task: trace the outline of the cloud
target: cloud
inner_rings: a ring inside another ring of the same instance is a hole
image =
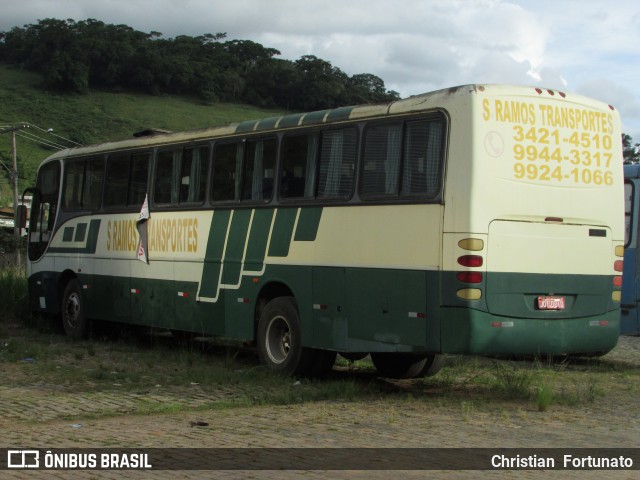
[[[321,2],[282,0],[271,2],[260,0],[23,0],[4,4],[0,23],[0,32],[49,17],[80,20],[94,18],[108,23],[125,24],[144,32],[159,31],[167,37],[226,32],[229,39],[248,39],[282,51],[282,58],[295,60],[306,54],[316,55],[349,74],[371,73],[383,79],[387,87],[405,96],[455,85],[478,82],[530,84],[583,93],[593,93],[596,98],[609,97],[621,110],[626,127],[640,137],[639,95],[635,86],[640,76],[640,4],[635,0],[618,0],[614,3],[574,0],[404,0],[398,3],[387,0],[325,0]]]
[[[640,102],[633,92],[625,86],[620,85],[607,78],[598,78],[583,84],[577,89],[578,93],[607,103],[613,106],[619,111],[622,121],[622,128],[624,133],[631,135],[636,142],[640,142]]]

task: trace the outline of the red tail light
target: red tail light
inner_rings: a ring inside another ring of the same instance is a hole
[[[462,255],[457,260],[460,265],[467,267],[481,267],[483,264],[483,257],[478,255]]]
[[[614,276],[613,281],[613,285],[616,287],[621,287],[622,285],[622,276]]]
[[[483,279],[483,274],[480,272],[469,271],[467,272],[459,272],[456,277],[458,281],[465,283],[470,283],[474,284],[477,283],[481,283]]]
[[[614,262],[614,270],[618,272],[622,272],[623,270],[623,260],[617,260],[615,261]]]

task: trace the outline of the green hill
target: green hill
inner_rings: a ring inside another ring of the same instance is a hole
[[[280,115],[283,111],[267,110],[245,105],[220,103],[206,105],[194,98],[170,96],[157,96],[129,93],[115,93],[95,92],[84,95],[59,94],[41,89],[41,76],[0,65],[0,126],[27,122],[45,130],[52,128],[54,133],[82,144],[87,144],[130,137],[134,132],[149,128],[157,128],[176,131],[227,124],[244,120]],[[37,136],[51,142],[63,144],[62,140],[36,128],[21,131],[17,139],[19,186],[21,191],[34,183],[36,169],[42,160],[56,150],[39,144],[37,139],[27,139],[22,135]],[[3,168],[0,177],[0,206],[9,205],[13,200],[7,170]],[[0,136],[0,160],[7,166],[11,166],[11,135],[6,133]]]

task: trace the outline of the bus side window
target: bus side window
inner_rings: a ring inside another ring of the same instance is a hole
[[[313,198],[314,195],[316,168],[318,149],[318,141],[319,137],[317,133],[311,134],[286,136],[283,141],[282,154],[282,169],[280,191],[280,198]]]
[[[374,126],[366,130],[365,135],[361,192],[363,196],[396,195],[398,187],[398,173],[402,144],[402,124]]]
[[[93,210],[100,208],[102,200],[104,173],[104,159],[95,159],[93,160],[88,160],[86,164],[82,200],[83,204],[83,208]]]
[[[331,198],[346,198],[350,196],[353,190],[356,149],[356,131],[353,127],[348,129],[330,130],[323,132],[322,136],[319,166],[318,197]]]
[[[62,201],[62,209],[78,209],[82,208],[82,203],[83,183],[85,164],[85,160],[74,160],[66,163],[64,167],[64,177]]]
[[[405,136],[401,195],[421,195],[436,196],[439,190],[441,166],[442,162],[443,126],[442,121],[422,121],[407,122]]]
[[[111,155],[107,161],[106,182],[108,186],[104,196],[104,204],[108,207],[118,207],[125,206],[127,197],[129,172],[129,160],[128,155]]]
[[[214,152],[212,190],[212,200],[215,202],[236,201],[240,201],[240,192],[244,143],[240,142],[235,142],[216,145]]]
[[[205,197],[208,166],[209,148],[206,146],[185,149],[182,162],[179,187],[180,203],[200,203],[204,202]]]
[[[148,172],[150,155],[148,153],[131,155],[127,154],[116,154],[109,157],[107,161],[106,180],[107,189],[104,196],[104,203],[106,207],[116,207],[135,206],[140,207],[144,201],[147,190]]]
[[[78,209],[91,210],[99,208],[102,200],[102,195],[104,171],[104,160],[100,159],[89,159],[85,160],[78,160],[66,162],[65,168],[62,199],[62,209]]]
[[[261,201],[268,201],[272,196],[276,149],[276,143],[274,139],[264,139],[266,140],[247,141],[243,186],[242,200]]]
[[[143,204],[147,191],[148,172],[149,160],[149,154],[142,154],[132,155],[131,160],[131,176],[129,186],[129,192],[127,205],[136,206],[140,206]]]
[[[364,198],[386,196],[407,196],[416,195],[434,197],[439,193],[443,158],[444,124],[441,118],[411,121],[400,124],[376,125],[366,128],[365,133],[361,193]]]
[[[173,204],[177,203],[176,179],[176,171],[178,167],[181,154],[181,150],[160,151],[157,156],[154,189],[154,204]]]

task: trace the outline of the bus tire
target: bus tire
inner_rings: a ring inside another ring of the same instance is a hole
[[[440,355],[419,355],[403,353],[371,353],[371,359],[376,369],[381,376],[391,378],[414,378],[434,375],[444,366],[444,358]]]
[[[423,369],[418,376],[421,377],[428,377],[432,376],[436,374],[445,366],[446,362],[446,356],[437,354],[433,354],[427,356]]]
[[[301,325],[296,303],[294,297],[276,297],[267,303],[262,312],[258,323],[257,338],[257,346],[260,362],[270,370],[287,376],[296,375],[308,375],[314,359],[313,351],[302,348]]]
[[[85,314],[85,309],[81,291],[77,279],[72,279],[66,284],[63,295],[61,306],[61,316],[63,329],[66,335],[73,338],[83,338],[87,336],[88,330],[88,323]]]

